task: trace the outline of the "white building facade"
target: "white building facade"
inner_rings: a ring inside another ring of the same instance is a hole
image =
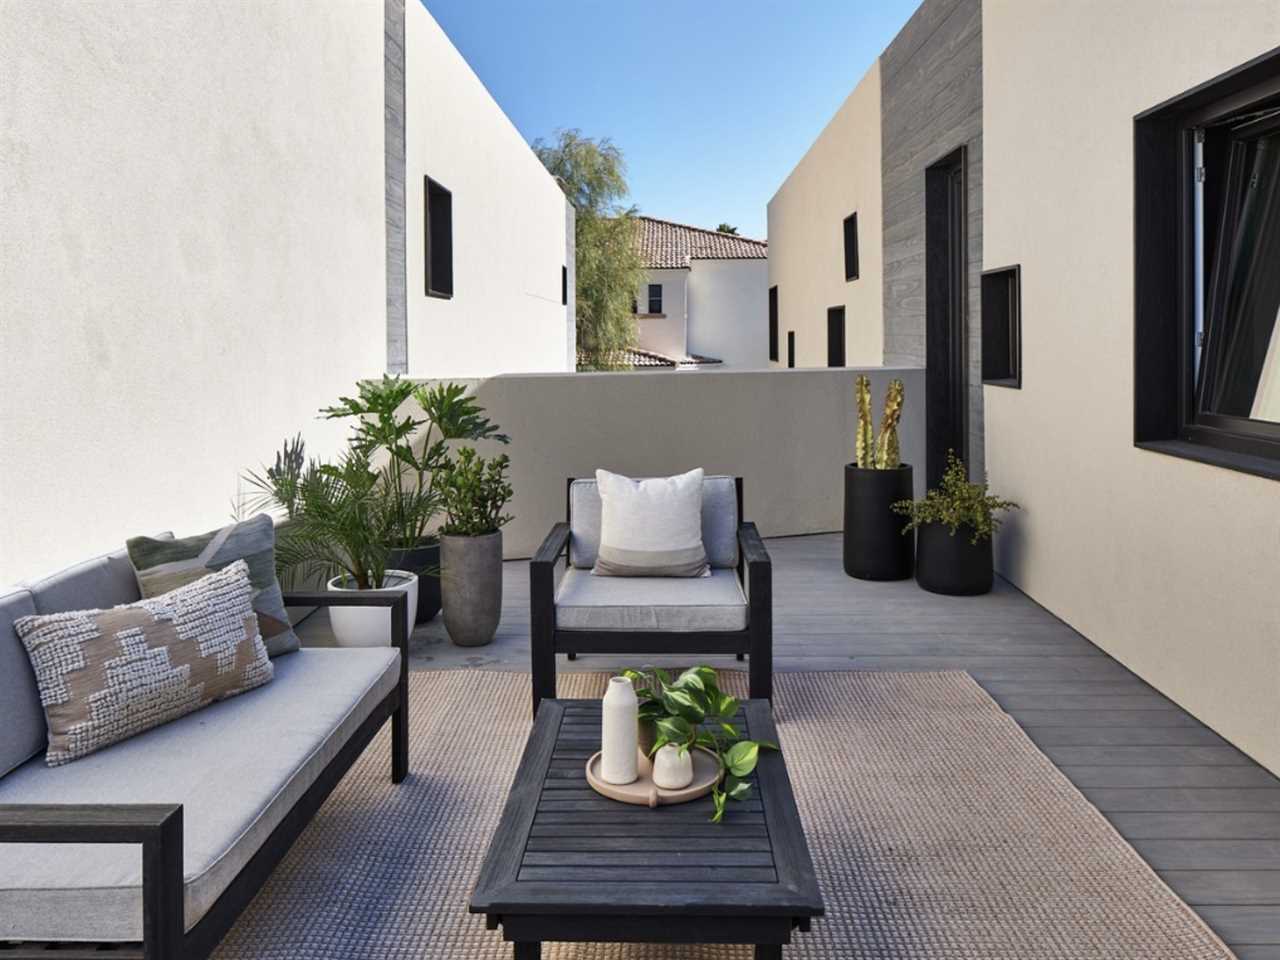
[[[647,271],[646,282],[635,296],[639,350],[682,366],[703,366],[713,364],[747,369],[768,367],[767,314],[768,258],[765,242],[647,217],[638,217],[639,243]]]

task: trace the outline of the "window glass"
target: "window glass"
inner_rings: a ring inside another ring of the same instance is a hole
[[[648,284],[648,313],[653,314],[659,314],[663,313],[663,289],[661,284]]]

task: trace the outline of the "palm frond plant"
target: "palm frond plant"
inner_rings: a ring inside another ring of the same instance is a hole
[[[286,518],[277,531],[276,564],[282,579],[312,581],[341,576],[360,590],[381,588],[386,576],[390,532],[394,525],[397,503],[364,452],[350,448],[335,464],[308,459],[300,436],[285,441],[272,466],[246,475],[247,482],[257,491],[253,501],[257,508],[281,510]]]
[[[639,718],[642,729],[648,726],[652,739],[651,756],[666,745],[675,745],[682,754],[695,746],[705,749],[717,757],[725,776],[713,787],[713,822],[721,822],[729,800],[742,801],[750,795],[751,783],[746,779],[756,770],[760,749],[778,749],[775,744],[747,739],[734,722],[739,709],[739,700],[719,690],[717,674],[713,668],[704,665],[688,668],[673,680],[665,670],[657,669],[647,672],[628,668],[623,675],[630,679],[640,701]],[[642,744],[648,745],[648,737],[642,735]]]

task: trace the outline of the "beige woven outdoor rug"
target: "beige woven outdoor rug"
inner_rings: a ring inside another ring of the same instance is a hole
[[[775,680],[778,727],[828,912],[783,951],[793,958],[871,958],[881,960],[1216,960],[1233,955],[1173,893],[967,674],[951,672],[779,674]],[[413,673],[411,777],[398,788],[389,782],[389,735],[384,731],[347,776],[216,953],[219,960],[345,960],[349,958],[509,958],[512,949],[465,908],[529,729],[529,676],[476,670]],[[749,948],[555,944],[544,946],[544,957],[572,960],[749,957]],[[561,675],[560,696],[600,696],[604,675]],[[724,683],[741,688],[741,673]]]

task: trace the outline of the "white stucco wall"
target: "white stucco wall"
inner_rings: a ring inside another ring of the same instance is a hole
[[[786,365],[787,331],[796,331],[796,366],[825,366],[827,359],[827,308],[844,305],[846,312],[846,362],[850,365],[882,363],[883,359],[883,266],[881,162],[881,87],[878,61],[874,63],[768,203],[769,278],[766,285],[779,287],[779,364]],[[843,254],[843,220],[856,210],[859,224],[859,279],[845,281]]]
[[[1134,448],[1133,116],[1280,44],[1280,6],[1272,0],[1233,0],[1227,16],[1221,4],[1143,0],[1081,0],[1068,4],[989,0],[983,4],[984,190],[984,259],[987,266],[1022,264],[1023,389],[985,389],[987,464],[994,489],[1024,504],[998,540],[999,568],[1030,595],[1256,759],[1280,773],[1280,483]]]
[[[0,582],[26,578],[122,545],[129,535],[166,529],[192,534],[226,522],[241,471],[270,458],[283,438],[301,429],[317,455],[333,452],[344,428],[315,419],[316,409],[385,367],[382,4],[211,4],[194,0],[132,0],[128,3],[64,3],[0,3],[0,468]]]
[[[655,269],[647,271],[646,278],[636,296],[637,307],[640,312],[636,319],[638,347],[670,356],[684,356],[688,351],[688,301],[689,269]],[[648,315],[648,284],[660,284],[663,288],[663,310],[661,315]]]
[[[762,259],[691,260],[688,288],[688,352],[720,359],[726,367],[762,369],[768,367],[768,304],[767,300],[768,262]]]
[[[566,197],[524,140],[419,0],[406,0],[406,177],[407,329],[409,372],[414,377],[473,377],[504,373],[572,370],[572,351],[561,296],[561,269],[568,262]],[[431,177],[452,192],[454,296],[450,299],[427,298],[424,287],[424,176]]]

